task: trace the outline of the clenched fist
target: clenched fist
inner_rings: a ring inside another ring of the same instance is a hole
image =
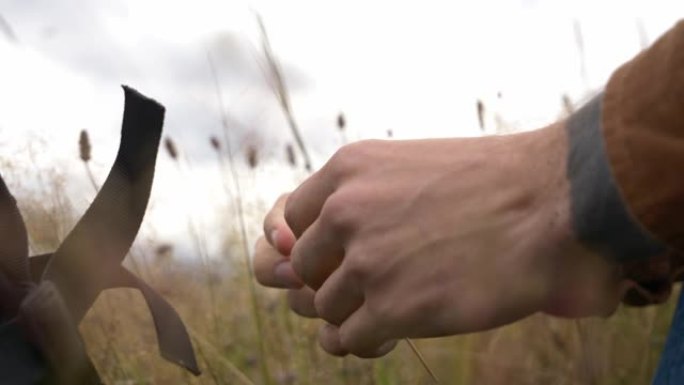
[[[496,137],[407,141],[366,141],[342,147],[327,164],[289,195],[282,196],[264,221],[265,236],[258,240],[253,263],[256,276],[262,285],[288,289],[289,305],[300,315],[325,319],[319,337],[322,348],[333,355],[353,354],[362,357],[375,357],[388,353],[399,339],[444,336],[484,330],[507,324],[541,311],[560,316],[606,315],[613,312],[625,290],[616,265],[604,257],[588,251],[575,239],[570,222],[569,186],[566,175],[567,139],[561,123],[532,132]]]

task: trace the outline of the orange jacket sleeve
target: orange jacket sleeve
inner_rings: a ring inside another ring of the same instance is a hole
[[[663,301],[669,293],[673,281],[681,279],[684,261],[684,20],[680,22],[650,47],[615,71],[608,83],[603,96],[601,123],[607,158],[618,191],[628,211],[646,233],[664,245],[667,251],[661,255],[638,261],[626,262],[626,276],[640,283],[638,290],[628,295],[627,302],[642,304]]]

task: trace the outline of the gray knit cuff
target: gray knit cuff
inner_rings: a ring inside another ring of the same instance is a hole
[[[615,180],[610,170],[610,165],[607,157],[601,123],[603,94],[593,99],[570,117],[566,126],[569,143],[569,150],[567,172],[571,187],[571,207],[574,231],[579,240],[591,249],[621,262],[646,258],[665,252],[665,246],[647,233],[628,211],[626,205],[617,188]]]

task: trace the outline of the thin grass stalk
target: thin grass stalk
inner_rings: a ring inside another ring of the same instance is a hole
[[[212,279],[211,270],[209,264],[209,254],[205,242],[205,238],[200,230],[193,220],[191,213],[188,212],[187,224],[188,232],[192,239],[195,249],[199,255],[207,282],[207,291],[208,291],[213,332],[216,337],[221,338],[221,330],[216,307],[216,295]],[[187,174],[191,175],[191,165],[188,157],[181,157],[177,148],[174,142],[171,138],[167,137],[164,142],[167,152],[174,162],[180,174],[184,174],[183,163],[188,171]]]
[[[643,20],[642,18],[636,18],[635,23],[639,40],[639,42],[641,50],[645,50],[650,44],[650,40],[647,32],[644,25]]]
[[[96,181],[93,174],[88,162],[84,162],[85,170],[90,182],[94,189],[95,189],[96,193],[99,192],[100,187]]]
[[[195,344],[197,347],[197,352],[199,356],[204,362],[207,368],[211,378],[214,383],[214,384],[218,385],[222,384],[219,379],[213,368],[212,364],[209,360],[209,359],[205,353],[203,348],[200,344]]]
[[[434,383],[439,384],[439,380],[435,374],[431,369],[424,358],[424,357],[419,350],[415,344],[411,339],[407,338],[405,340],[413,352],[418,358],[422,365],[428,373],[434,382]]]
[[[585,48],[584,37],[580,22],[579,20],[575,19],[573,23],[573,27],[575,36],[575,42],[580,61],[580,74],[584,83],[585,88],[589,88],[589,84],[587,67],[586,62],[586,53]]]
[[[191,327],[189,325],[187,328],[193,340],[199,343],[196,345],[203,345],[207,347],[212,350],[213,356],[218,358],[221,363],[237,378],[241,381],[240,382],[246,385],[255,385],[237,366],[223,356],[219,349],[210,342],[203,338],[201,333],[199,333]]]
[[[217,338],[222,339],[222,336],[218,313],[216,305],[216,293],[214,287],[208,252],[204,238],[193,222],[189,218],[188,223],[188,230],[193,240],[195,247],[199,254],[203,264],[203,268],[207,281],[207,287],[209,295],[210,308],[214,334]]]
[[[224,103],[217,71],[211,56],[208,52],[207,57],[214,85],[220,112],[222,126],[222,130],[228,161],[228,167],[232,180],[235,193],[233,197],[234,205],[237,211],[239,223],[245,268],[248,275],[248,283],[250,294],[250,299],[253,316],[256,324],[259,349],[261,358],[260,366],[264,383],[268,385],[272,384],[272,379],[268,363],[268,359],[266,352],[263,325],[255,283],[254,273],[252,269],[249,252],[248,237],[242,198],[241,186],[235,165],[232,144],[228,130],[228,119],[224,107]],[[226,167],[222,157],[220,157],[222,170]]]
[[[11,26],[4,17],[0,13],[0,30],[5,36],[7,40],[13,43],[18,43],[18,40],[16,35],[12,27]]]
[[[580,346],[580,370],[579,374],[581,382],[590,385],[596,384],[593,365],[595,365],[590,358],[591,349],[589,347],[587,335],[588,333],[584,324],[583,325],[581,320],[577,319],[573,321],[577,333]]]
[[[293,319],[294,317],[288,303],[287,299],[283,296],[282,301],[285,323],[286,321],[286,329],[291,337],[291,341],[295,348],[294,364],[297,368],[297,372],[300,373],[310,382],[313,376],[312,371],[313,373],[311,362],[306,353],[307,346],[307,342],[303,337],[301,323],[297,322],[297,326],[299,330],[295,332],[294,329]]]
[[[268,67],[275,83],[274,90],[292,133],[296,143],[303,157],[305,169],[309,172],[313,171],[311,160],[310,156],[294,116],[289,96],[289,92],[285,83],[280,66],[273,52],[267,32],[261,16],[257,14],[256,17],[261,34],[262,44]]]
[[[188,233],[191,237],[196,251],[200,258],[202,269],[206,279],[206,286],[209,297],[210,314],[213,332],[214,336],[220,340],[221,338],[221,329],[219,323],[216,305],[216,297],[209,265],[209,255],[201,231],[194,222],[191,213],[187,212],[187,222]],[[191,165],[188,157],[181,157],[178,149],[175,143],[170,137],[166,137],[164,141],[164,146],[168,155],[170,156],[181,175],[187,170],[187,174],[191,175]],[[219,381],[219,374],[214,372],[214,369],[205,357],[202,357],[207,365],[207,370],[215,384],[222,384]]]

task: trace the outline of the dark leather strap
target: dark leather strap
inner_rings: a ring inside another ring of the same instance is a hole
[[[31,344],[39,349],[45,358],[50,370],[49,374],[44,382],[56,385],[97,385],[102,383],[92,363],[87,355],[76,325],[68,311],[61,295],[50,281],[44,281],[29,293],[21,304],[17,320],[27,334]]]
[[[29,281],[29,271],[27,258],[28,254],[28,240],[26,228],[14,198],[9,191],[3,179],[0,177],[0,273],[4,274],[7,279],[13,282],[24,282]]]
[[[75,320],[80,321],[102,290],[112,286],[111,272],[118,270],[137,234],[145,212],[153,180],[155,163],[164,117],[164,107],[129,88],[125,87],[125,106],[120,145],[116,159],[106,180],[91,205],[64,240],[46,266],[42,279],[53,281],[62,293]]]
[[[124,286],[139,288],[145,298],[154,318],[162,356],[196,374],[200,373],[187,331],[175,310],[152,289],[125,269],[121,265],[140,228],[151,190],[164,116],[163,106],[132,89],[124,86],[125,104],[120,146],[113,166],[105,182],[91,205],[46,264],[42,279],[53,281],[62,293],[74,319],[79,322],[101,292],[108,288]]]

